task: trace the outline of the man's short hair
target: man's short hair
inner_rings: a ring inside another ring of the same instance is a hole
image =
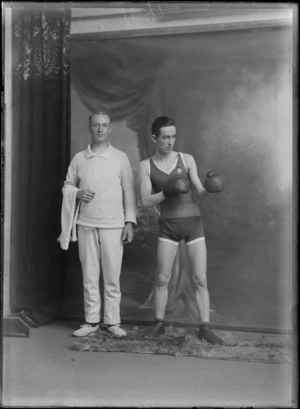
[[[172,118],[164,116],[160,116],[162,117],[157,117],[154,121],[151,128],[152,135],[159,136],[160,129],[164,127],[171,126],[175,126],[175,122]]]
[[[106,115],[109,119],[111,123],[111,117],[109,111],[105,109],[102,109],[102,110],[94,112],[90,115],[88,119],[89,120],[89,124],[90,123],[93,116],[96,115]]]

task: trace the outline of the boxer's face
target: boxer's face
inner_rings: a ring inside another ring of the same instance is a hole
[[[172,151],[176,140],[176,127],[172,125],[173,126],[167,126],[160,129],[159,135],[154,137],[154,140],[156,144],[156,146],[159,152],[163,154],[168,153]]]

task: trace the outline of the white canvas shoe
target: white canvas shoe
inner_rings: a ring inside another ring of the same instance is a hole
[[[125,331],[121,328],[120,329],[120,324],[115,324],[117,325],[109,326],[107,327],[107,331],[111,333],[113,335],[117,337],[123,337],[127,335]]]
[[[99,327],[99,325],[93,326],[89,324],[83,324],[85,325],[81,325],[79,329],[73,332],[73,336],[80,337],[88,336],[89,335],[97,331]]]

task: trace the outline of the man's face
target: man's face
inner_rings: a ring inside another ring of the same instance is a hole
[[[176,139],[176,127],[172,125],[172,126],[161,127],[159,134],[155,139],[157,149],[161,154],[165,154],[171,152],[173,149]]]
[[[96,114],[94,115],[93,115],[90,121],[89,128],[91,135],[93,144],[100,144],[108,142],[110,132],[111,132],[110,120],[108,116],[104,114]]]

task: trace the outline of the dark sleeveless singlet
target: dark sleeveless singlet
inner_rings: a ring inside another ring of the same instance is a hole
[[[161,219],[172,218],[186,217],[195,216],[200,216],[201,213],[199,205],[195,200],[193,196],[192,189],[190,192],[173,197],[167,198],[160,204],[161,212]],[[158,168],[150,157],[150,178],[152,185],[153,191],[156,193],[161,192],[165,183],[166,183],[168,179],[174,176],[179,174],[188,178],[189,180],[189,177],[184,164],[182,158],[180,154],[178,154],[177,163],[175,167],[170,174],[168,174]]]

